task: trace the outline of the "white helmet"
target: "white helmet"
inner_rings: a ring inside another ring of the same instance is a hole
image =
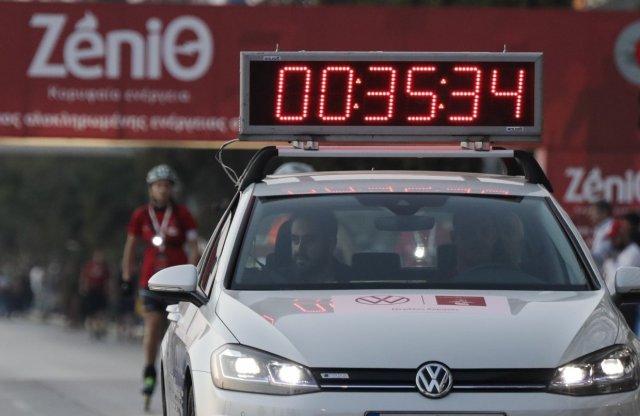
[[[146,177],[146,181],[148,185],[150,185],[160,180],[169,180],[175,184],[178,180],[177,174],[175,172],[171,167],[165,164],[161,164],[154,167],[150,169]]]
[[[278,167],[274,172],[274,175],[285,174],[291,174],[300,173],[313,172],[314,168],[310,165],[305,163],[299,162],[286,162]]]

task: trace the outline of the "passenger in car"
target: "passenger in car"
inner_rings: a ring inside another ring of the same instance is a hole
[[[505,212],[501,219],[498,229],[499,236],[503,258],[501,262],[505,264],[518,268],[522,268],[525,252],[525,240],[524,227],[520,218],[514,212]]]
[[[336,248],[338,231],[338,223],[334,214],[328,210],[315,209],[296,213],[290,218],[291,230],[290,234],[291,240],[291,265],[288,271],[287,275],[298,282],[311,283],[321,283],[345,281],[349,278],[351,271],[349,267],[337,260],[334,253]]]
[[[457,273],[460,274],[472,269],[495,263],[496,248],[498,240],[498,235],[495,222],[490,212],[481,210],[471,211],[472,212],[457,213],[453,218],[453,240],[456,247],[457,261]]]

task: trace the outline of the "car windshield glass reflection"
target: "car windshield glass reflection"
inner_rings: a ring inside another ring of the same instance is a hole
[[[238,289],[273,290],[352,288],[443,288],[537,290],[587,290],[591,288],[570,241],[546,203],[541,198],[427,194],[346,194],[297,197],[257,199],[246,231],[231,288]]]

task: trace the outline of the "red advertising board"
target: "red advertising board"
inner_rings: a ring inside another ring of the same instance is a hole
[[[0,8],[0,52],[2,59],[0,87],[0,143],[38,138],[42,141],[64,138],[80,143],[89,138],[107,139],[109,143],[125,145],[133,140],[154,145],[165,143],[201,143],[204,148],[235,137],[237,133],[240,51],[299,51],[486,51],[542,52],[544,56],[543,134],[540,148],[544,153],[544,167],[556,190],[556,195],[579,224],[586,204],[597,197],[608,197],[621,208],[640,206],[640,133],[640,12],[581,12],[551,9],[480,9],[396,7],[273,7],[99,4],[91,3],[1,3]]]

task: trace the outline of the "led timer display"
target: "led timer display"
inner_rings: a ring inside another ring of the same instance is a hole
[[[400,57],[375,55],[377,59],[371,59],[367,54],[339,56],[334,54],[326,57],[302,53],[292,59],[273,57],[269,59],[249,59],[243,67],[243,102],[241,106],[241,130],[269,133],[342,134],[369,134],[373,132],[413,134],[485,134],[536,133],[539,127],[540,79],[537,66],[539,54],[525,54],[527,59],[507,60],[503,55],[493,60],[487,59],[501,54],[481,54],[481,60],[467,54],[457,57],[454,53],[443,56],[435,54],[420,55],[417,60],[406,54]]]

